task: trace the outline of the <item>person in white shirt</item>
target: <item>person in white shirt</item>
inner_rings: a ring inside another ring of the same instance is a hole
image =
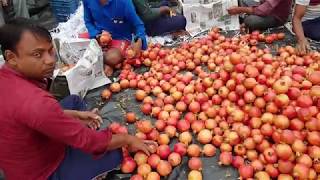
[[[310,48],[309,41],[305,38],[309,38],[318,41],[320,41],[320,0],[296,0],[296,3],[292,22],[293,24],[293,31],[295,32],[297,40],[297,49],[298,53],[303,54],[307,53]]]

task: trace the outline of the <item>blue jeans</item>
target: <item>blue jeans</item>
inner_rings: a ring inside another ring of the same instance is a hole
[[[167,33],[175,32],[181,30],[185,30],[186,24],[186,18],[182,15],[178,15],[170,17],[163,16],[159,18],[149,22],[145,22],[145,26],[147,34],[151,36],[154,36],[163,35]]]
[[[84,100],[79,97],[80,96],[75,95],[72,95],[68,96],[61,100],[60,103],[61,107],[66,110],[70,110],[85,111],[87,110],[87,106]]]
[[[305,36],[311,39],[318,41],[320,41],[320,17],[316,18],[311,20],[309,20],[302,22],[302,24],[304,31]]]
[[[108,152],[101,157],[96,159],[89,154],[84,153],[80,150],[72,148],[67,148],[66,152],[65,157],[61,164],[49,179],[50,180],[89,180],[93,179],[98,176],[104,175],[108,172],[118,167],[122,160],[122,151],[120,149]]]
[[[122,153],[121,149],[110,151],[106,153],[101,157],[95,158],[90,154],[85,153],[78,149],[73,148],[69,146],[66,151],[64,159],[56,170],[49,178],[49,180],[89,180],[95,178],[96,176],[103,175],[110,171],[114,169],[121,163],[122,159]],[[71,95],[60,101],[60,105],[64,108],[62,109],[85,111],[86,109],[86,104],[79,96]]]

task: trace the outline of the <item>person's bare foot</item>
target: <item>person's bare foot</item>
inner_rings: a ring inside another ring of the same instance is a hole
[[[183,30],[180,31],[174,32],[171,33],[171,34],[173,37],[175,39],[181,36],[190,35],[187,31]]]
[[[107,77],[112,76],[113,72],[113,68],[108,65],[105,65],[104,68],[104,72]]]

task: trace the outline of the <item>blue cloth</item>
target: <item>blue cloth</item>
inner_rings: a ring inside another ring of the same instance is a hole
[[[72,95],[68,96],[61,100],[60,103],[61,107],[66,110],[70,110],[85,111],[87,110],[87,105],[84,100],[79,97],[80,96],[75,95]]]
[[[85,153],[78,149],[68,147],[63,161],[56,170],[49,178],[49,180],[89,180],[99,175],[104,174],[114,169],[121,163],[122,159],[122,153],[121,149],[110,151],[105,154],[101,157],[95,159],[92,155]],[[72,110],[85,111],[87,108],[86,102],[79,97],[80,96],[74,95],[69,95],[59,102],[63,109]]]
[[[104,175],[108,172],[118,167],[122,160],[122,151],[119,149],[108,152],[98,159],[95,159],[89,154],[84,153],[77,149],[67,148],[65,157],[63,161],[57,169],[49,179],[50,180],[89,180],[97,176]]]
[[[163,35],[168,33],[175,32],[181,30],[185,30],[186,24],[186,18],[182,15],[175,15],[177,16],[167,17],[161,17],[155,20],[150,22],[146,22],[145,24],[147,32],[148,35],[152,36],[156,36]]]
[[[318,41],[320,41],[320,17],[316,18],[311,20],[309,20],[302,22],[302,24],[304,31],[305,36],[311,39]]]
[[[84,20],[90,36],[90,38],[94,38],[104,30],[110,32],[113,39],[120,40],[128,40],[130,41],[134,38],[141,38],[143,43],[143,49],[147,49],[147,43],[144,25],[142,21],[137,14],[134,7],[132,0],[108,0],[106,5],[101,5],[99,0],[83,0],[84,12]]]

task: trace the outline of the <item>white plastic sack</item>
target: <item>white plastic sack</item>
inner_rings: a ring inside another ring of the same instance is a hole
[[[233,6],[237,6],[238,4],[237,0],[202,0],[198,2],[200,3],[195,3],[183,4],[183,8],[184,14],[187,20],[187,24],[186,28],[188,32],[192,35],[196,34],[204,30],[208,30],[214,27],[218,27],[224,30],[240,30],[239,17],[240,16],[236,15],[230,16],[227,11],[227,9]]]
[[[2,66],[5,62],[3,57],[4,56],[0,55],[0,67],[2,67]]]
[[[83,97],[88,90],[96,88],[102,86],[111,82],[105,75],[104,71],[103,62],[103,54],[101,49],[96,40],[73,39],[72,41],[61,42],[60,51],[61,54],[70,54],[77,53],[79,54],[67,59],[64,57],[60,58],[65,62],[69,62],[71,64],[75,63],[75,66],[64,73],[68,82],[69,89],[71,94],[77,94]],[[62,49],[67,46],[71,49]],[[67,50],[74,50],[68,53]]]
[[[59,23],[57,27],[55,29],[51,30],[51,34],[53,38],[77,38],[80,33],[88,32],[87,31],[84,21],[84,14],[83,5],[81,2],[78,8],[74,14],[72,14],[67,22]]]

